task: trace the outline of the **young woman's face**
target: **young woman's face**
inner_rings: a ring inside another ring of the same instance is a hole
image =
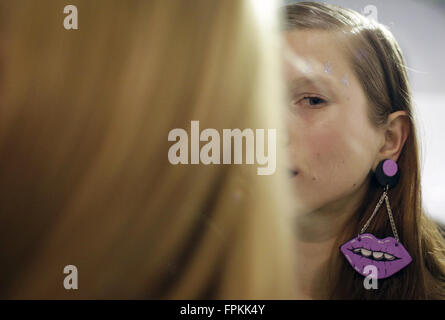
[[[309,210],[315,210],[331,205],[335,206],[362,190],[367,177],[374,164],[379,150],[384,140],[384,134],[372,124],[368,116],[368,104],[363,90],[349,65],[340,43],[334,34],[326,31],[294,31],[285,32],[285,39],[292,55],[286,55],[286,75],[290,91],[290,111],[288,115],[288,125],[290,133],[289,151],[292,176],[299,201]],[[305,67],[301,70],[297,65]],[[296,63],[299,57],[301,61]]]

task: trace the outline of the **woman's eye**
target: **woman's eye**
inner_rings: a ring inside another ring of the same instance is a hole
[[[307,103],[312,106],[321,104],[325,102],[327,102],[321,98],[317,97],[307,97],[302,100],[307,100]]]
[[[314,108],[321,107],[327,103],[328,102],[324,99],[316,96],[305,96],[296,102],[296,104],[301,106],[303,107]]]

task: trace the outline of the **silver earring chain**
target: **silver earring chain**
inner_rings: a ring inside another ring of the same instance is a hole
[[[399,239],[396,227],[394,221],[391,208],[390,209],[389,199],[386,193],[385,198],[385,200],[387,208],[388,215],[390,220],[392,231],[397,243],[399,242]]]
[[[377,204],[372,214],[363,227],[360,232],[358,236],[359,236],[365,232],[369,225],[371,221],[374,217],[378,211],[384,201],[385,201],[389,218],[390,220],[392,231],[397,243],[399,242],[399,239],[396,227],[394,221],[391,208],[390,209],[389,199],[387,193],[389,188],[386,186],[384,191]]]

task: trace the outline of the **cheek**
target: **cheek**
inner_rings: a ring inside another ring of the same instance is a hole
[[[340,177],[347,160],[347,146],[345,143],[343,135],[334,128],[328,128],[330,127],[314,131],[307,139],[308,147],[309,173],[313,181],[317,181],[321,183],[329,183],[336,178]]]
[[[306,180],[319,190],[324,190],[325,195],[333,197],[352,191],[360,185],[365,179],[372,164],[373,155],[372,157],[373,150],[366,141],[367,137],[363,133],[357,132],[352,128],[346,129],[347,124],[343,123],[338,126],[328,126],[314,130],[306,137],[307,145],[307,150],[308,170]]]
[[[310,155],[311,161],[322,161],[335,155],[338,150],[338,145],[340,145],[342,140],[340,135],[336,131],[329,128],[325,128],[320,130],[315,130],[306,136],[307,148]]]

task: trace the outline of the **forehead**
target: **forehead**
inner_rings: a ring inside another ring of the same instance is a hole
[[[347,43],[344,33],[320,30],[292,30],[284,32],[286,50],[291,50],[294,55],[302,59],[312,67],[316,71],[329,70],[334,75],[340,76],[346,73],[351,74],[352,69],[350,67],[347,54]],[[287,66],[290,62],[288,60],[286,64]]]

